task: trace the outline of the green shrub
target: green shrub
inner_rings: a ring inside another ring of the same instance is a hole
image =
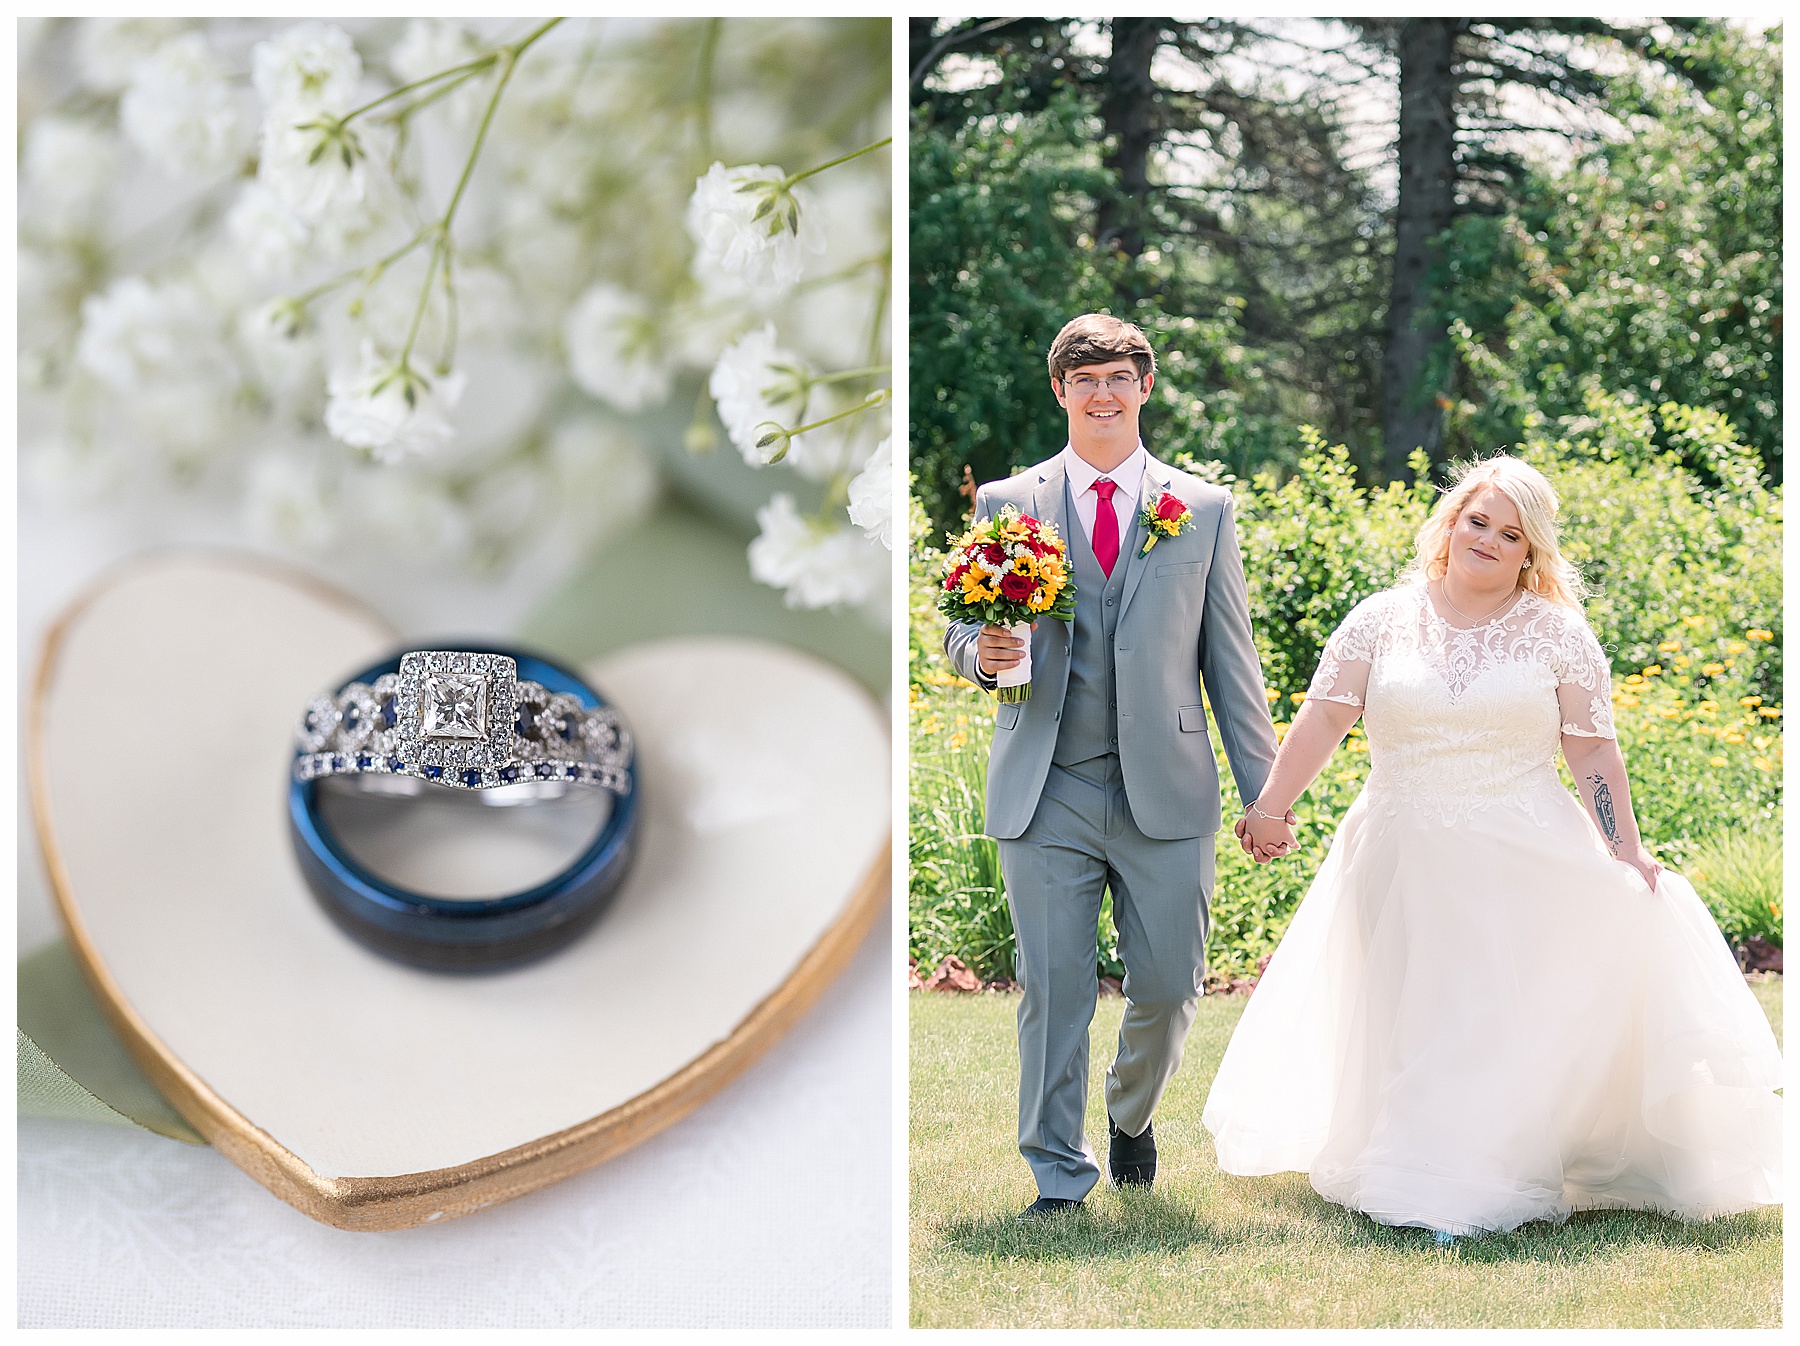
[[[1694,849],[1685,872],[1711,911],[1728,940],[1735,948],[1758,936],[1780,948],[1782,944],[1782,845],[1778,832],[1746,829],[1718,833]]]

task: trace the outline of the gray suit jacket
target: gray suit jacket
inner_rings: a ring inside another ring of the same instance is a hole
[[[1121,556],[1126,569],[1114,642],[1120,763],[1133,817],[1145,835],[1163,840],[1214,834],[1220,827],[1219,782],[1201,694],[1202,678],[1241,800],[1255,800],[1269,773],[1277,747],[1252,634],[1230,492],[1151,459],[1137,508],[1168,490],[1188,504],[1195,525],[1175,538],[1163,537],[1146,556]],[[1061,621],[1040,619],[1031,640],[1032,695],[1023,703],[998,704],[986,796],[986,832],[999,839],[1019,838],[1034,816],[1054,751],[1069,671],[1069,630]],[[974,516],[985,519],[1007,504],[1054,524],[1069,547],[1083,546],[1078,519],[1067,517],[1065,473],[1058,457],[977,490]],[[961,675],[988,688],[994,683],[976,668],[977,623],[950,623],[943,644]]]

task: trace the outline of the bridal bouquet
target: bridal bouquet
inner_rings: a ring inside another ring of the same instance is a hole
[[[1069,576],[1065,545],[1055,528],[1008,505],[996,516],[976,523],[952,544],[938,604],[939,611],[952,620],[1005,626],[1010,634],[1027,642],[1022,662],[997,674],[997,696],[1001,702],[1022,702],[1031,696],[1029,636],[1031,622],[1044,615],[1067,623],[1073,621],[1075,588]]]

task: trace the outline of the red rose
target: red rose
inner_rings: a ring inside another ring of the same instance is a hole
[[[983,556],[987,561],[996,566],[1003,565],[1007,558],[1004,548],[1000,543],[989,543],[983,549]]]
[[[945,580],[944,585],[945,590],[954,592],[961,587],[963,578],[970,567],[965,563],[956,567]]]
[[[1176,520],[1187,511],[1187,507],[1179,497],[1170,492],[1164,492],[1155,508],[1158,518],[1167,522],[1172,522]]]
[[[1011,601],[1022,602],[1029,598],[1035,587],[1035,581],[1029,577],[1013,572],[1003,576],[1000,583],[1001,595]]]
[[[1020,515],[1020,522],[1030,529],[1035,531],[1039,526],[1039,520],[1030,515]]]

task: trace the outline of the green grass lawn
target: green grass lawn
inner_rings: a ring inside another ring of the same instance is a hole
[[[1184,1062],[1156,1114],[1159,1177],[1152,1193],[1119,1193],[1102,1181],[1079,1213],[1020,1227],[1012,1217],[1036,1196],[1028,1170],[1015,1149],[1017,1068],[1013,995],[911,995],[911,1323],[919,1327],[1775,1327],[1781,1324],[1782,1232],[1778,1208],[1696,1225],[1638,1213],[1583,1213],[1558,1229],[1540,1223],[1439,1251],[1425,1231],[1390,1229],[1324,1201],[1300,1174],[1243,1179],[1219,1172],[1200,1120],[1207,1089],[1244,1003],[1239,997],[1207,997],[1200,1006]],[[1100,1081],[1113,1049],[1123,1001],[1101,1000],[1094,1023],[1088,1132],[1104,1167],[1105,1121]],[[1781,982],[1753,987],[1780,1034]]]

